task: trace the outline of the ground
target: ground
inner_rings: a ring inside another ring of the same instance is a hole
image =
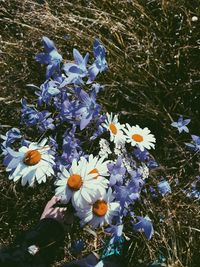
[[[156,230],[154,239],[148,243],[140,236],[135,236],[134,243],[130,248],[130,266],[134,266],[145,256],[144,262],[154,258],[159,248],[166,250],[171,266],[198,266],[198,255],[200,224],[199,202],[189,200],[181,194],[180,188],[192,182],[199,173],[199,160],[198,155],[194,155],[186,149],[184,142],[191,142],[188,135],[178,135],[177,131],[169,125],[181,115],[191,119],[190,132],[196,135],[200,135],[200,119],[199,65],[198,58],[200,41],[199,36],[200,6],[198,0],[189,1],[179,0],[175,1],[159,0],[112,1],[108,0],[97,1],[68,1],[64,0],[52,1],[7,0],[1,2],[1,80],[0,109],[0,130],[2,135],[11,127],[20,127],[20,99],[25,96],[30,103],[36,101],[34,92],[25,85],[30,84],[40,85],[44,80],[45,68],[36,63],[34,59],[35,54],[41,50],[41,36],[47,36],[55,42],[58,49],[65,59],[72,60],[72,48],[76,47],[83,53],[92,51],[92,44],[95,37],[99,37],[106,47],[109,71],[100,78],[106,89],[99,99],[105,110],[119,113],[121,121],[148,127],[155,134],[157,141],[156,148],[153,154],[160,165],[159,170],[151,177],[164,176],[173,184],[173,180],[176,176],[180,181],[180,187],[174,190],[173,194],[155,203],[149,200],[149,209],[155,223]],[[21,231],[34,225],[38,220],[45,204],[52,193],[52,181],[36,188],[22,188],[19,184],[15,185],[7,179],[7,174],[1,160],[0,171],[0,219],[1,241],[2,245],[7,245]],[[65,252],[64,260],[70,260],[75,257],[71,252]],[[167,218],[163,224],[158,219],[158,213]],[[194,16],[198,18],[197,22],[192,20]],[[61,254],[57,264],[61,263]]]

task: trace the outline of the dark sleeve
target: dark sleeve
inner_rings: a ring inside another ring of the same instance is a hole
[[[64,239],[64,230],[61,224],[57,221],[49,218],[44,218],[46,219],[42,219],[34,229],[25,233],[18,238],[16,240],[13,245],[8,248],[4,249],[0,251],[0,266],[3,267],[46,267],[50,265],[54,260],[58,250]]]

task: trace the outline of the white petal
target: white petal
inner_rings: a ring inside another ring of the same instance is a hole
[[[94,216],[93,217],[93,218],[90,222],[90,224],[94,227],[92,228],[97,228],[102,221],[100,217]]]
[[[9,154],[13,157],[17,158],[21,156],[22,154],[22,153],[14,151],[14,150],[9,147],[6,148],[6,149]]]
[[[46,142],[47,144],[48,139],[46,138],[44,138],[38,145],[42,147],[45,146]]]
[[[17,158],[13,158],[9,163],[7,166],[8,169],[12,169],[16,168],[19,163],[21,162],[21,158],[19,157]]]
[[[82,188],[80,191],[83,198],[89,203],[91,203],[92,200],[91,197],[86,188]]]
[[[66,188],[64,187],[60,187],[62,186],[58,187],[55,189],[55,194],[56,196],[63,195],[65,191]]]
[[[24,154],[29,150],[28,147],[24,146],[23,146],[19,149],[19,153],[20,152]]]
[[[32,183],[32,178],[34,181],[35,172],[36,170],[35,169],[31,171],[24,176],[22,178],[21,182],[22,186],[25,186],[27,182],[30,184]]]
[[[72,197],[73,195],[73,191],[71,190],[66,186],[65,189],[65,198],[68,203],[69,201]]]
[[[16,176],[20,175],[21,176],[20,174],[21,170],[23,167],[21,163],[19,163],[14,172],[10,175],[10,179],[12,179]]]
[[[120,207],[119,203],[113,202],[114,203],[110,203],[110,208],[109,213],[113,215],[117,215],[119,211]]]
[[[74,159],[72,163],[72,165],[70,169],[70,173],[77,173],[78,168],[77,163],[78,162]]]
[[[22,176],[24,176],[30,172],[31,171],[35,169],[37,169],[37,165],[29,166],[28,166],[24,164],[23,163],[23,167],[21,171]]]
[[[21,174],[19,173],[13,177],[11,176],[7,177],[10,179],[8,180],[13,180],[14,182],[18,181],[21,177]]]
[[[66,186],[67,182],[67,180],[65,179],[58,179],[60,180],[56,180],[54,184],[57,186]]]
[[[40,185],[41,182],[46,182],[46,174],[43,170],[42,168],[37,168],[35,176],[36,176],[36,179]]]
[[[72,203],[75,208],[84,208],[85,205],[87,205],[87,201],[85,201],[81,195],[81,193],[79,189],[78,191],[74,192],[73,196],[72,197]]]

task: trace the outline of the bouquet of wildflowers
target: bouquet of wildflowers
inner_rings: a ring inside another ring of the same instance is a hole
[[[9,174],[9,179],[15,182],[21,180],[22,186],[28,185],[32,186],[43,183],[50,177],[55,178],[55,195],[60,197],[63,204],[71,202],[75,210],[75,215],[79,217],[81,226],[88,224],[93,228],[105,227],[105,231],[111,233],[110,245],[114,243],[122,237],[124,221],[129,218],[134,230],[144,232],[148,240],[152,237],[153,229],[151,220],[148,215],[134,214],[134,204],[141,199],[141,193],[149,176],[149,171],[157,166],[149,150],[155,147],[155,138],[148,128],[142,128],[137,125],[121,124],[117,114],[107,113],[97,100],[98,94],[105,89],[103,85],[95,82],[97,76],[108,69],[106,58],[106,51],[103,45],[97,38],[94,42],[93,48],[94,62],[89,61],[89,52],[83,57],[77,49],[73,49],[73,61],[65,62],[52,41],[48,37],[43,37],[44,52],[38,54],[35,58],[37,62],[46,65],[46,78],[43,84],[39,87],[29,84],[35,91],[37,98],[37,104],[28,104],[26,100],[22,99],[21,119],[23,124],[39,133],[41,137],[33,142],[26,139],[19,129],[15,128],[10,129],[6,134],[0,137],[4,140],[1,145],[4,157],[4,163]],[[168,191],[168,185],[165,181],[160,183],[160,189],[164,194]]]

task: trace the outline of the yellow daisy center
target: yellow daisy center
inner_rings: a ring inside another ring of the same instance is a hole
[[[98,174],[92,178],[94,179],[98,179],[97,178],[99,174],[98,170],[95,168],[91,170],[88,174]]]
[[[24,164],[29,165],[27,166],[32,166],[38,164],[40,162],[41,158],[41,153],[37,150],[31,150],[27,152],[26,152],[25,156],[23,160]]]
[[[112,133],[112,134],[116,135],[117,133],[117,128],[114,123],[110,123],[109,128]]]
[[[75,191],[79,190],[83,183],[82,177],[78,174],[72,174],[69,178],[67,182],[67,184],[70,189]]]
[[[102,200],[97,200],[93,205],[92,211],[95,215],[99,217],[103,216],[107,213],[108,209],[108,205],[106,201]]]
[[[132,137],[133,140],[137,142],[141,142],[145,139],[142,138],[144,137],[138,134],[133,134]]]

